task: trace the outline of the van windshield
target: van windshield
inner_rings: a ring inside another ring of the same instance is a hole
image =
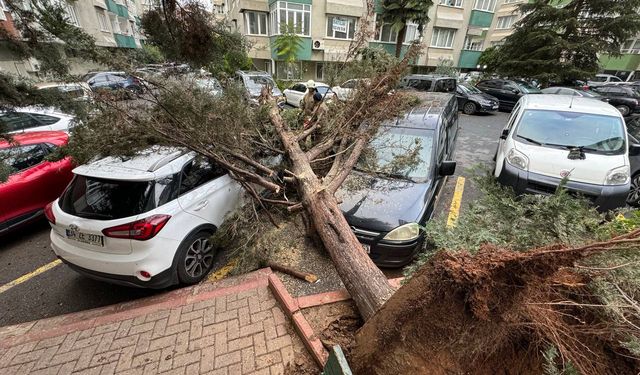
[[[581,148],[587,152],[591,152],[611,154],[622,154],[625,150],[625,132],[623,123],[620,118],[613,116],[560,111],[538,110],[526,110],[523,114],[517,129],[516,138],[542,146],[566,148]]]

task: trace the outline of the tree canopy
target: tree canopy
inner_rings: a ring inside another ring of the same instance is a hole
[[[430,8],[433,4],[433,0],[383,0],[382,5],[382,20],[386,23],[391,23],[393,29],[397,34],[396,49],[395,54],[398,59],[400,57],[402,45],[404,41],[407,29],[407,23],[411,22],[417,24],[419,34],[422,35],[423,28],[429,21],[428,13]]]
[[[640,32],[640,15],[637,10],[640,6],[640,0],[575,0],[558,5],[558,1],[546,0],[535,0],[521,4],[518,11],[525,15],[515,26],[515,31],[504,40],[504,44],[491,53],[491,58],[485,58],[489,70],[506,76],[535,78],[543,82],[568,82],[593,76],[599,69],[599,54],[619,55],[621,43]]]

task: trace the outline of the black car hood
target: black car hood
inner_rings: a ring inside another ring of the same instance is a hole
[[[387,232],[405,223],[418,222],[423,214],[426,207],[432,183],[431,181],[421,182],[416,182],[380,177],[356,171],[352,171],[337,194],[338,199],[342,201],[340,207],[350,225],[365,229],[382,232]]]
[[[482,100],[480,99],[491,101],[498,103],[499,102],[498,98],[495,97],[491,95],[484,93],[471,93],[473,94],[468,94],[468,99],[469,99],[477,101]]]

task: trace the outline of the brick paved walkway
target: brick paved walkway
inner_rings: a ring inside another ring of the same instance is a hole
[[[94,374],[222,374],[226,375],[245,374],[282,374],[287,363],[293,361],[294,353],[307,351],[270,290],[264,273],[258,271],[241,278],[177,290],[159,296],[124,304],[13,326],[0,328],[0,374],[69,374],[73,373]]]

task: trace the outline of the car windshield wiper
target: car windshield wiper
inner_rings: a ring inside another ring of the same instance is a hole
[[[408,181],[412,182],[416,182],[414,180],[407,176],[402,174],[397,173],[383,172],[377,171],[379,172],[373,172],[377,175],[390,178]]]
[[[534,144],[539,145],[545,145],[545,144],[530,138],[519,135],[516,136],[527,141]]]

